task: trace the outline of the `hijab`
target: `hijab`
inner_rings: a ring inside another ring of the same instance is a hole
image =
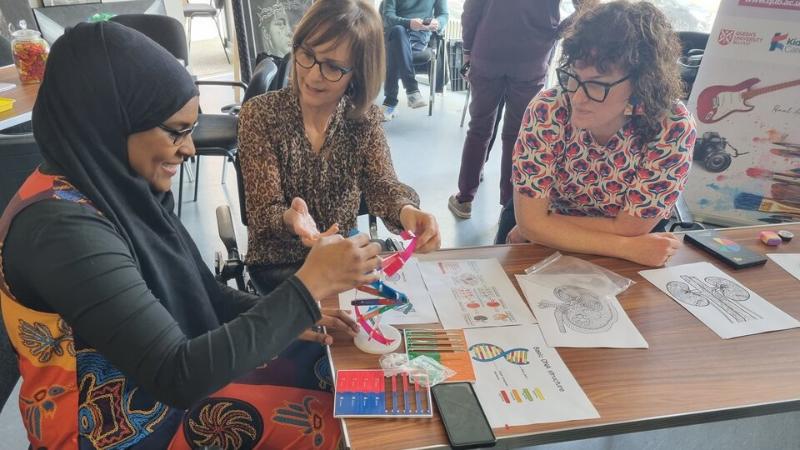
[[[127,139],[129,135],[154,128],[182,108],[198,91],[186,69],[166,50],[139,32],[112,22],[80,23],[70,29],[53,44],[46,66],[45,74],[33,111],[34,135],[49,170],[63,176],[93,203],[96,208],[110,221],[127,244],[147,286],[171,314],[188,337],[195,337],[220,325],[211,302],[221,295],[219,287],[188,233],[174,213],[174,200],[171,192],[153,192],[147,181],[133,170],[128,161]]]

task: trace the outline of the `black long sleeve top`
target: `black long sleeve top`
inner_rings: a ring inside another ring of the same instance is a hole
[[[292,277],[267,296],[259,297],[222,286],[220,297],[212,300],[221,325],[193,338],[188,338],[170,314],[148,288],[135,263],[130,251],[112,223],[87,206],[65,201],[45,200],[29,206],[16,216],[8,233],[3,250],[3,267],[6,280],[15,298],[26,307],[39,311],[57,313],[70,325],[76,338],[99,352],[122,372],[157,400],[179,408],[186,408],[275,356],[304,330],[312,326],[321,316],[316,302],[298,278]]]

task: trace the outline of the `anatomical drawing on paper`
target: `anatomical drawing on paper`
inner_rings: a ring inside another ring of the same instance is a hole
[[[588,289],[572,285],[557,286],[553,291],[555,296],[561,302],[540,301],[538,305],[540,309],[553,308],[556,322],[561,333],[567,333],[566,327],[581,333],[596,333],[608,331],[618,319],[618,314],[615,308]]]
[[[668,295],[684,308],[724,339],[771,331],[781,330],[800,326],[800,321],[787,314],[734,278],[708,262],[700,262],[638,272],[646,279]]]
[[[715,309],[730,323],[752,321],[763,317],[745,305],[750,298],[749,292],[740,285],[730,279],[714,276],[705,277],[703,281],[698,277],[690,275],[680,275],[681,281],[669,281],[666,286],[668,292],[678,301],[695,307]]]

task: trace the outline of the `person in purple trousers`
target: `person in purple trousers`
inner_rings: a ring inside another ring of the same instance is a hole
[[[478,188],[499,104],[505,98],[505,117],[501,135],[502,146],[500,192],[500,203],[506,205],[512,198],[511,173],[511,157],[524,111],[528,103],[542,89],[551,51],[561,30],[559,7],[561,0],[466,0],[463,7],[462,20],[462,34],[465,63],[470,65],[468,76],[472,99],[469,106],[470,117],[469,126],[464,144],[458,183],[459,193],[449,196],[448,205],[453,214],[462,219],[471,218],[472,202]],[[595,3],[591,0],[572,0],[577,11],[585,3]]]

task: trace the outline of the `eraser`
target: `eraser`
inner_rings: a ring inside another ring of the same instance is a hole
[[[760,231],[759,236],[760,240],[765,244],[771,246],[775,246],[779,245],[782,241],[781,237],[777,233],[773,231]]]

